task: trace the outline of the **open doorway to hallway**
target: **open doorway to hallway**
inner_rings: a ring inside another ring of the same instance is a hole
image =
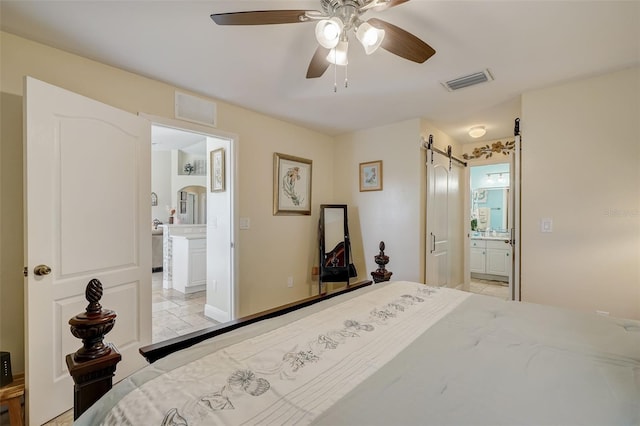
[[[175,337],[181,336],[191,332],[219,324],[220,323],[204,315],[204,308],[206,301],[206,292],[202,291],[189,294],[181,293],[173,289],[164,289],[162,285],[162,272],[154,272],[152,276],[152,343],[160,342]]]
[[[152,118],[152,234],[154,254],[152,284],[152,334],[154,343],[227,321],[219,313],[232,317],[233,311],[227,308],[235,306],[235,272],[234,240],[235,138],[202,126],[171,120]],[[224,150],[225,191],[217,191],[212,186],[213,159],[212,150]]]

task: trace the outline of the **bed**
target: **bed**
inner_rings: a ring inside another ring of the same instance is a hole
[[[446,288],[429,287],[419,283],[397,281],[366,286],[332,297],[319,297],[297,309],[289,308],[216,335],[189,346],[175,342],[142,350],[153,363],[119,383],[78,418],[77,425],[117,424],[174,425],[296,424],[339,425],[640,425],[640,322],[569,311],[553,307],[507,301]],[[168,347],[179,350],[166,356]]]

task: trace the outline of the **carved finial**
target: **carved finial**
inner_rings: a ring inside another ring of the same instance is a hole
[[[111,350],[109,346],[103,343],[104,335],[108,333],[113,328],[117,314],[111,310],[103,310],[99,302],[103,294],[103,288],[101,282],[97,279],[92,279],[87,285],[85,292],[86,298],[89,303],[84,313],[80,313],[69,320],[71,332],[77,338],[82,339],[83,347],[74,353],[74,360],[79,362],[98,358],[106,354]]]
[[[376,283],[389,280],[392,274],[392,272],[386,270],[385,266],[389,261],[389,257],[384,254],[385,244],[382,240],[379,245],[380,253],[373,258],[378,266],[377,270],[371,273],[373,278]]]
[[[88,284],[85,292],[85,296],[89,304],[85,310],[89,313],[96,313],[101,311],[102,307],[99,302],[103,294],[103,288],[101,282],[97,279],[92,279]]]

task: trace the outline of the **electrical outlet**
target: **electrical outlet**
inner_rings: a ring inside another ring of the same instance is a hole
[[[289,276],[287,280],[287,285],[289,288],[293,287],[294,280],[292,276]]]

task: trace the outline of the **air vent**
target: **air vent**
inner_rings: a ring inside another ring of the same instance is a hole
[[[474,73],[469,75],[458,78],[444,82],[443,85],[448,91],[452,91],[490,81],[494,79],[489,70],[488,69],[481,72]]]
[[[175,94],[175,118],[216,127],[216,103],[184,93],[176,91]]]

